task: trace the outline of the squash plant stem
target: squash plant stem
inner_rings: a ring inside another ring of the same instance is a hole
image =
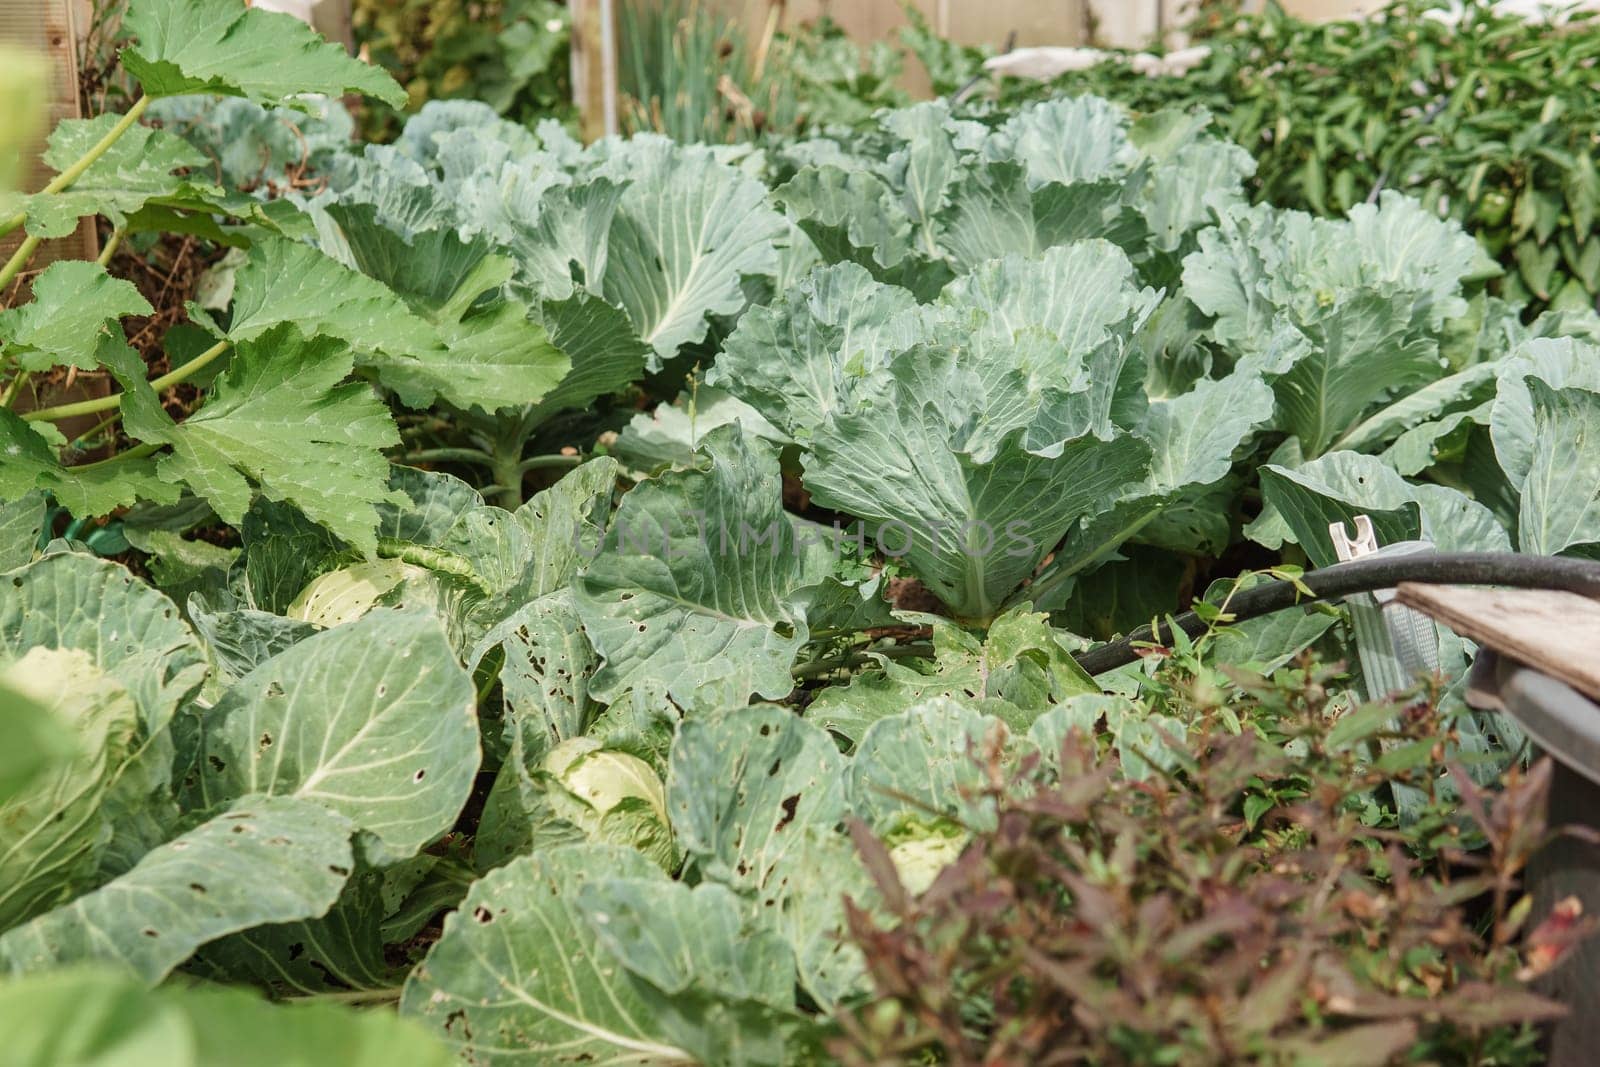
[[[89,470],[101,468],[121,462],[142,458],[153,454],[164,446],[160,444],[145,443],[133,447],[101,460],[68,468],[68,472],[79,473]]]
[[[28,412],[21,417],[27,421],[55,421],[76,416],[114,410],[120,408],[122,393]],[[171,386],[186,380],[224,354],[232,343],[225,338],[194,359],[176,369],[149,382],[150,387],[158,393]]]
[[[108,132],[78,160],[59,174],[41,190],[41,194],[50,195],[64,191],[83,175],[124,134],[137,123],[152,102],[150,96],[141,96]],[[20,212],[0,224],[0,238],[25,224],[26,212]],[[0,285],[10,281],[10,275],[0,279]]]
[[[52,195],[67,189],[91,167],[129,129],[137,123],[149,106],[151,97],[142,96],[106,134],[79,159],[46,185],[41,194]],[[42,241],[38,235],[29,235],[0,270],[0,291],[4,290],[23,269]],[[26,211],[18,213],[0,224],[0,238],[26,223]]]
[[[41,243],[41,237],[30,235],[23,240],[10,258],[0,270],[0,291],[4,290],[21,271]]]

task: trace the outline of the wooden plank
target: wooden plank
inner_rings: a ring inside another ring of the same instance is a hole
[[[617,65],[616,25],[613,0],[571,0],[569,7],[572,20],[571,43],[571,79],[575,104],[579,112],[581,133],[587,143],[618,132]]]
[[[981,5],[972,0],[908,0],[940,33],[964,44],[988,44],[999,50],[1013,30],[1018,32],[1017,45],[1074,44],[1082,42],[1087,0],[989,0]],[[858,43],[884,42],[898,46],[898,33],[907,23],[901,0],[706,0],[710,6],[738,19],[752,42],[759,39],[772,5],[782,6],[780,28],[789,32],[827,15]],[[908,55],[900,85],[916,98],[926,98],[932,92],[921,65]]]
[[[1096,46],[1141,49],[1150,47],[1169,22],[1169,16],[1160,0],[1139,0],[1133,3],[1126,0],[1094,0],[1090,7],[1092,13],[1094,34],[1093,42]]]
[[[1085,19],[1085,0],[986,0],[982,4],[964,0],[912,0],[912,4],[937,31],[963,44],[990,44],[999,49],[1012,31],[1018,32],[1018,44],[1074,44],[1081,40]],[[789,29],[828,15],[859,42],[896,41],[898,30],[907,23],[900,0],[787,0],[782,25]],[[719,7],[744,19],[747,24],[761,22],[767,7],[766,0],[720,0]]]
[[[50,92],[51,110],[46,132],[62,119],[81,117],[78,92],[77,36],[77,3],[73,0],[0,0],[0,40],[46,55],[49,61],[51,76]],[[85,219],[73,236],[44,243],[29,265],[35,270],[59,259],[94,258],[98,253],[98,240],[92,219]],[[44,145],[42,141],[35,149],[25,152],[24,158],[33,161],[32,171],[23,176],[23,189],[38,189],[48,182],[53,173],[37,158]],[[24,236],[20,230],[0,240],[0,263],[10,256]],[[0,306],[4,306],[5,296],[0,293]]]
[[[1283,5],[1288,13],[1312,20],[1346,19],[1369,16],[1384,7],[1384,0],[1284,0]]]
[[[1085,6],[1082,0],[986,0],[982,3],[959,3],[950,5],[947,36],[963,44],[986,44],[998,51],[1003,50],[1010,35],[1016,33],[1016,46],[1048,45],[1069,46],[1082,42],[1087,23]],[[1150,0],[1117,0],[1118,7],[1134,2],[1144,6]]]
[[[1558,679],[1594,699],[1600,700],[1600,602],[1568,592],[1540,590],[1512,590],[1402,583],[1398,587],[1398,602],[1428,615],[1463,636]]]

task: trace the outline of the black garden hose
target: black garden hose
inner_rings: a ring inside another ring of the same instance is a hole
[[[1227,606],[1233,621],[1242,621],[1306,603],[1391,588],[1402,582],[1462,585],[1483,585],[1560,590],[1600,599],[1600,563],[1576,559],[1492,552],[1438,553],[1383,556],[1346,562],[1305,573],[1300,583],[1314,594],[1308,598],[1295,582],[1279,580],[1237,592]],[[1138,660],[1138,646],[1169,643],[1173,630],[1166,623],[1154,630],[1148,625],[1116,640],[1077,654],[1077,662],[1092,676]],[[1211,625],[1191,611],[1172,620],[1178,629],[1193,638]]]

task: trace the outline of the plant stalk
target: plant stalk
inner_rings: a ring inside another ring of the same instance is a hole
[[[0,395],[0,408],[10,409],[12,406],[31,376],[29,371],[19,370],[7,387],[3,395]]]
[[[404,454],[402,458],[404,462],[452,462],[488,466],[493,465],[493,457],[484,451],[467,448],[437,448],[421,450]]]
[[[66,468],[70,472],[81,472],[92,469],[102,468],[120,462],[143,458],[153,454],[165,445],[145,443],[133,447],[101,460]]]
[[[0,268],[0,293],[6,288],[23,269],[28,261],[41,243],[41,237],[30,235],[24,239],[4,266]]]
[[[1003,607],[1011,607],[1026,601],[1036,605],[1066,581],[1084,570],[1136,534],[1160,513],[1161,508],[1157,507],[1146,512],[1106,538],[1089,552],[1082,553],[1070,564],[1054,564],[1030,584],[1014,593],[1004,601]]]
[[[22,417],[27,421],[53,421],[120,408],[122,393],[117,393],[110,396],[42,409],[26,413]],[[158,393],[171,386],[183,382],[224,354],[232,343],[224,338],[193,360],[176,369],[149,382],[150,387]]]
[[[523,438],[519,432],[503,436],[494,442],[491,459],[491,477],[496,488],[495,503],[509,511],[515,511],[523,504],[522,489],[523,476],[522,461]]]
[[[149,106],[152,98],[143,95],[106,134],[79,159],[59,174],[39,192],[45,195],[60,193],[77,181],[124,134],[137,123]],[[0,236],[4,236],[26,223],[26,212],[20,212],[0,224]]]
[[[902,645],[889,645],[857,650],[842,654],[819,659],[798,665],[793,671],[795,678],[803,680],[814,678],[840,670],[853,668],[873,662],[874,655],[890,658],[921,657],[931,657],[933,653],[932,645],[927,642],[916,642]]]
[[[317,1001],[347,1004],[375,1004],[399,1001],[403,987],[379,987],[381,988],[315,993],[285,998],[291,1001]]]
[[[100,254],[97,258],[97,263],[103,267],[108,265],[120,246],[125,235],[125,231],[119,228],[113,230]]]
[[[574,467],[582,463],[582,457],[577,455],[552,454],[531,457],[522,461],[519,465],[520,472],[525,473],[535,470]]]

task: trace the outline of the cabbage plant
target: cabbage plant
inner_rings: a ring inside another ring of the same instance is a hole
[[[156,311],[117,260],[52,263],[0,322],[0,893],[0,1018],[9,1033],[90,996],[117,1040],[210,1056],[213,1009],[278,1063],[314,1056],[435,1064],[442,1045],[478,1061],[780,1064],[818,1062],[873,982],[859,936],[956,887],[1014,826],[1012,802],[1102,787],[1101,774],[1158,801],[1221,728],[1250,748],[1227,773],[1254,784],[1309,742],[1274,734],[1271,683],[1305,651],[1348,662],[1343,628],[1306,612],[1230,626],[1225,606],[1246,562],[1330,563],[1329,524],[1366,513],[1385,541],[1428,536],[1441,546],[1591,555],[1599,543],[1597,317],[1569,312],[1532,321],[1485,294],[1487,269],[1459,228],[1395,193],[1330,220],[1245,203],[1249,159],[1196,113],[1129,115],[1093,97],[959,113],[942,102],[880,112],[860,127],[736,147],[682,146],[652,135],[581,146],[548,124],[529,131],[465,100],[424,106],[391,146],[342,144],[335,95],[400,99],[393,82],[285,19],[234,0],[131,0],[123,69],[144,91],[129,111],[58,125],[44,154],[57,176],[40,192],[0,194],[0,229],[25,234],[0,279],[15,280],[45,239],[102,216],[123,249],[178,231],[215,253],[205,301],[163,337],[128,327]],[[1210,586],[1214,631],[1111,676],[1089,677],[1077,654]],[[1512,762],[1516,735],[1462,714],[1443,689],[1441,742],[1382,754],[1386,775],[1471,754],[1478,770]],[[204,155],[220,129],[273,154],[291,110],[303,108],[311,180],[244,182],[240,154]],[[1305,797],[1250,784],[1205,810],[1234,828]],[[1391,834],[1433,810],[1367,784],[1361,815]],[[190,988],[204,982],[324,1002],[301,1015]],[[1323,725],[1346,680],[1315,671],[1294,701]],[[1126,855],[1083,834],[1068,842],[1109,884]],[[34,391],[93,375],[116,392],[57,404]],[[1440,662],[1458,677],[1470,649],[1448,636]],[[336,1004],[390,1004],[401,1017],[334,1012]]]

